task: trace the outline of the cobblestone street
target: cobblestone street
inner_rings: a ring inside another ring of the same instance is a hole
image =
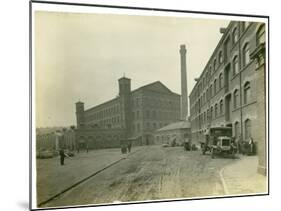
[[[133,153],[113,166],[107,169],[69,191],[65,193],[43,206],[44,207],[73,205],[96,204],[120,202],[126,202],[150,200],[170,199],[179,198],[187,198],[207,196],[216,196],[225,194],[220,178],[219,171],[226,165],[236,162],[236,159],[222,158],[211,159],[210,155],[202,155],[200,151],[185,152],[182,147],[164,148],[160,146],[148,146]],[[72,160],[68,160],[67,165],[71,166],[73,162],[79,162]],[[116,155],[115,159],[121,157],[119,150]],[[92,160],[93,165],[101,162],[97,160]],[[81,174],[82,171],[73,169],[72,171]],[[63,180],[63,177],[59,179]]]

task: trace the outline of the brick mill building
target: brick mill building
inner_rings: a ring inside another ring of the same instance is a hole
[[[190,114],[192,139],[200,141],[204,139],[204,133],[208,127],[217,126],[232,126],[233,136],[237,137],[241,135],[242,139],[246,140],[251,136],[257,144],[258,149],[259,163],[258,171],[265,174],[266,172],[265,109],[265,24],[256,22],[245,22],[231,21],[227,28],[221,28],[222,36],[212,55],[206,65],[189,96],[190,100]]]
[[[141,87],[135,90],[131,91],[131,79],[123,77],[118,80],[119,86],[119,95],[115,98],[94,107],[84,110],[84,102],[76,102],[76,109],[77,124],[76,135],[76,140],[79,147],[99,148],[112,147],[119,147],[121,139],[132,139],[135,145],[149,144],[153,143],[153,133],[154,131],[180,119],[180,95],[177,94],[168,89],[165,85],[158,81]]]

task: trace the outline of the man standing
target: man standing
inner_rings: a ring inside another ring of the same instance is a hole
[[[131,140],[128,140],[128,152],[130,153],[132,145]]]
[[[60,164],[63,165],[64,165],[64,159],[66,156],[69,157],[66,153],[65,155],[64,149],[60,149],[59,153],[60,157]]]

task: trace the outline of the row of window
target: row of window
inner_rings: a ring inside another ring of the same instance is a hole
[[[117,103],[116,105],[114,105],[108,108],[104,108],[104,109],[100,111],[96,111],[95,113],[91,114],[90,114],[86,117],[90,120],[95,119],[100,119],[105,118],[109,116],[111,116],[120,112],[120,107]]]
[[[144,113],[145,116],[142,118],[149,119],[178,119],[180,114],[178,113],[180,112],[170,112],[162,111],[150,110],[146,110]],[[137,120],[140,119],[142,114],[141,111],[137,110],[138,111],[132,112],[132,118],[133,120]]]
[[[206,123],[214,118],[218,117],[219,115],[223,115],[223,100],[221,99],[219,103],[217,103],[209,109],[201,114],[199,117],[199,121],[203,123]],[[251,95],[251,91],[250,82],[246,82],[243,87],[243,102],[244,104],[248,104],[250,101]],[[240,96],[239,91],[238,89],[235,89],[233,93],[233,109],[234,109],[238,108],[240,100]]]
[[[212,74],[212,66],[209,66],[209,69],[202,78],[201,82],[199,82],[197,90],[199,94],[193,93],[195,94],[190,97],[193,103],[196,98],[196,96],[200,95],[200,94],[204,88],[205,86],[206,88],[207,83],[210,79]],[[243,67],[247,66],[250,62],[250,47],[248,42],[243,45],[242,50],[242,65]],[[266,25],[262,24],[261,25],[257,31],[256,36],[256,43],[257,47],[260,44],[265,42],[265,26]],[[239,71],[239,60],[238,55],[236,55],[231,62],[232,66],[232,68],[233,76],[237,74]],[[233,44],[234,45],[238,40],[238,29],[239,28],[235,27],[232,32]],[[250,22],[243,22],[242,25],[242,30],[247,28],[249,23]],[[213,69],[216,70],[217,65],[216,59],[214,59],[213,64]],[[220,51],[219,54],[219,59],[220,63],[223,59],[222,58],[222,51]],[[221,76],[222,72],[219,77],[221,77],[223,76]],[[212,92],[212,91],[213,90],[209,91]]]
[[[250,102],[251,94],[251,89],[250,82],[246,82],[244,86],[243,87],[243,102],[244,104],[248,104]],[[240,104],[239,105],[240,99],[239,90],[237,89],[235,89],[233,93],[233,107],[234,109],[238,107]]]
[[[114,116],[114,117],[106,119],[100,120],[98,122],[94,123],[91,125],[93,128],[97,127],[102,128],[107,127],[105,128],[110,128],[115,125],[118,125],[120,122],[120,116]]]
[[[220,90],[223,86],[223,76],[221,72],[218,79],[214,79],[214,82],[210,84],[209,88],[206,89],[206,90],[201,96],[198,100],[198,101],[195,105],[195,107],[200,107],[205,103]],[[250,56],[249,45],[250,44],[246,43],[243,49],[243,58],[244,64],[246,67],[250,61]],[[237,74],[239,71],[238,56],[235,56],[232,62],[233,76]]]
[[[250,137],[252,136],[251,127],[251,121],[250,119],[246,119],[244,122],[244,131],[245,137],[244,135],[245,139],[251,138]],[[240,122],[236,121],[238,122],[235,122],[233,126],[235,127],[233,127],[234,131],[234,135],[237,139],[240,135],[241,137],[241,129],[240,129],[241,127]]]
[[[141,106],[144,101],[148,106],[156,107],[165,108],[173,109],[178,107],[179,105],[179,101],[168,100],[164,100],[152,98],[148,98],[148,97],[143,98],[137,97],[139,98],[134,98],[132,99],[132,103],[133,107],[137,107],[136,108]]]

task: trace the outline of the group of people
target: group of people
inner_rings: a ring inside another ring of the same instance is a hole
[[[246,140],[242,140],[241,136],[240,136],[235,139],[234,137],[233,139],[235,144],[237,145],[238,153],[240,153],[244,155],[254,155],[256,152],[256,150],[254,142],[252,137],[250,137]]]
[[[132,146],[132,142],[130,141],[125,142],[127,143],[121,143],[121,152],[122,154],[126,154],[127,152],[130,153],[131,151]]]

